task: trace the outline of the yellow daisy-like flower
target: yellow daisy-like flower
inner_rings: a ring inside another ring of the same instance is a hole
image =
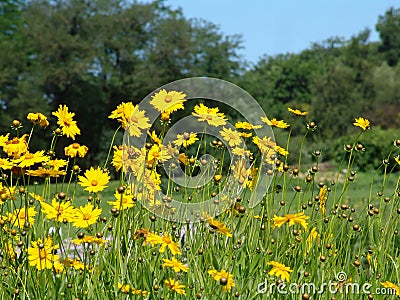
[[[220,133],[224,140],[228,142],[229,146],[233,147],[235,146],[239,146],[242,142],[241,136],[239,132],[231,129],[232,128],[225,128],[225,127],[218,133]]]
[[[145,296],[151,295],[150,294],[150,292],[139,289],[136,289],[132,287],[128,284],[122,285],[124,284],[118,283],[118,288],[121,292],[126,294],[130,293],[134,295]]]
[[[394,159],[399,166],[400,164],[400,160],[399,156],[395,156]],[[0,168],[1,166],[1,161],[0,163]]]
[[[4,147],[6,144],[9,138],[9,135],[11,134],[7,133],[6,135],[0,135],[0,147]]]
[[[75,209],[75,213],[73,217],[73,226],[77,227],[78,228],[85,228],[97,222],[98,219],[102,211],[102,209],[98,208],[94,208],[92,204],[90,203],[89,203],[84,206],[78,207],[80,208]]]
[[[168,113],[169,114],[180,109],[184,109],[184,105],[182,104],[187,100],[185,99],[186,95],[187,94],[181,93],[183,92],[172,91],[167,92],[164,88],[153,96],[152,95],[152,99],[150,102],[151,106],[152,105],[160,112]]]
[[[324,186],[320,188],[319,195],[319,203],[321,212],[324,217],[326,210],[327,192],[327,186],[324,185]]]
[[[60,263],[64,265],[65,268],[73,268],[76,270],[84,270],[85,268],[85,264],[81,261],[78,259],[75,260],[67,257],[67,258],[60,260]]]
[[[64,152],[66,156],[68,156],[72,158],[74,158],[78,156],[82,158],[85,157],[88,151],[88,147],[84,145],[80,145],[79,143],[74,143],[64,148]]]
[[[179,280],[175,280],[171,278],[167,279],[164,280],[164,284],[170,289],[178,294],[185,295],[186,295],[185,288],[185,286],[180,283]]]
[[[198,121],[204,121],[208,123],[208,125],[214,126],[216,127],[225,125],[227,120],[225,117],[224,113],[219,112],[219,108],[218,107],[214,108],[209,108],[203,104],[201,102],[200,104],[195,106],[194,108],[194,112],[192,112],[192,115],[196,116],[198,119]]]
[[[47,165],[55,170],[59,170],[61,168],[65,167],[68,163],[68,161],[61,159],[54,159],[47,161]]]
[[[73,239],[71,240],[75,245],[79,245],[84,243],[91,244],[96,244],[100,246],[105,245],[103,244],[107,242],[105,239],[99,238],[92,236],[85,236],[82,238]]]
[[[123,167],[123,163],[122,159],[123,151],[122,146],[113,146],[114,151],[113,153],[113,157],[111,163],[115,168],[117,172]]]
[[[153,163],[164,162],[171,158],[165,146],[163,145],[160,146],[156,144],[154,144],[150,149],[148,153],[147,159],[148,163]]]
[[[28,151],[28,144],[26,140],[27,135],[29,134],[25,134],[19,138],[15,137],[11,140],[9,141],[5,141],[3,146],[3,150],[9,157],[13,156],[15,160],[16,159],[20,158],[21,156],[22,155]]]
[[[16,253],[13,244],[9,241],[8,240],[6,245],[5,243],[5,247],[2,252],[1,251],[3,257],[6,256],[9,260],[14,261],[16,257]]]
[[[158,137],[154,129],[152,132],[148,132],[148,134],[151,140],[155,143],[159,145],[163,144],[162,143],[161,139]]]
[[[319,237],[320,235],[317,231],[316,227],[312,228],[306,240],[306,242],[309,250],[310,248],[311,250],[312,244],[313,246],[313,241]]]
[[[31,228],[35,221],[35,217],[37,213],[35,209],[35,207],[30,207],[27,209],[23,207],[19,209],[15,209],[13,213],[7,213],[7,217],[8,221],[12,224],[10,225],[18,227],[21,229],[24,228],[25,225],[29,223],[29,228],[30,226]]]
[[[227,227],[226,226],[223,222],[220,222],[216,220],[209,216],[207,218],[207,222],[209,223],[210,227],[216,230],[220,233],[226,236],[231,237],[232,237],[231,229]]]
[[[385,282],[381,282],[381,284],[383,287],[393,289],[398,297],[400,297],[400,287],[391,282],[387,281]]]
[[[44,150],[40,151],[38,151],[34,153],[30,153],[28,152],[26,153],[18,159],[14,160],[14,163],[18,164],[18,167],[25,168],[32,166],[37,163],[47,162],[49,159],[49,157],[44,155]]]
[[[176,273],[181,271],[184,272],[188,272],[188,267],[173,257],[172,260],[167,259],[163,259],[164,263],[163,262],[162,267],[171,267]]]
[[[274,266],[273,267],[269,272],[268,274],[272,276],[276,276],[281,278],[283,280],[290,282],[290,273],[294,271],[289,268],[291,267],[287,267],[283,264],[279,263],[275,261],[271,261],[267,264],[270,265]]]
[[[222,290],[225,292],[230,292],[231,288],[235,286],[234,278],[233,274],[230,273],[223,269],[221,271],[213,270],[209,270],[208,273],[209,274],[213,277],[214,280],[219,282],[222,286]]]
[[[68,137],[74,140],[76,135],[81,135],[80,130],[77,125],[77,122],[73,120],[74,115],[76,114],[68,111],[68,107],[65,105],[60,105],[57,111],[52,113],[52,114],[58,118],[57,124],[62,127],[61,128],[63,133],[64,134]]]
[[[257,146],[262,154],[267,155],[265,154],[275,153],[276,144],[272,139],[271,137],[264,137],[260,138],[257,136],[256,136],[252,139],[254,144],[257,145]]]
[[[51,237],[47,237],[43,242],[40,238],[36,241],[31,241],[32,246],[27,249],[28,255],[29,265],[35,267],[39,270],[48,269],[52,269],[55,262],[59,260],[59,255],[54,254],[54,250],[59,247],[56,245],[52,245],[52,241]]]
[[[188,147],[188,146],[193,144],[197,141],[199,140],[196,133],[190,132],[192,133],[188,133],[186,132],[182,134],[177,134],[177,138],[174,142],[175,145],[178,146]]]
[[[130,135],[138,137],[142,135],[142,130],[147,129],[151,127],[149,120],[145,115],[145,110],[139,110],[139,105],[135,105],[131,102],[126,103],[122,102],[110,115],[109,118],[113,119],[117,119],[122,125],[123,129],[128,130]]]
[[[152,233],[148,233],[146,237],[146,242],[150,243],[153,246],[159,244],[161,244],[159,251],[161,253],[165,252],[165,249],[168,247],[173,255],[180,255],[181,253],[180,249],[178,244],[172,240],[171,236],[165,236],[167,235],[162,236]]]
[[[52,168],[46,168],[40,167],[36,170],[28,170],[25,172],[28,176],[41,177],[46,177],[44,178],[51,177],[58,177],[64,175],[66,175],[66,171],[56,169]]]
[[[85,171],[84,176],[78,176],[79,182],[79,183],[82,187],[86,187],[83,189],[85,190],[92,193],[96,193],[101,191],[107,188],[107,184],[110,180],[110,177],[108,173],[99,167],[98,166],[96,170],[92,167],[90,167],[90,169]]]
[[[303,112],[297,109],[293,109],[289,107],[288,106],[288,111],[296,115],[297,116],[305,116],[309,113],[304,111],[305,112]]]
[[[266,117],[261,117],[261,120],[268,125],[271,126],[278,128],[280,128],[284,129],[289,127],[290,126],[289,124],[284,122],[283,120],[279,120],[279,121],[274,118],[270,120]]]
[[[51,204],[49,204],[43,201],[40,202],[42,209],[42,211],[48,220],[52,220],[53,219],[57,221],[58,222],[71,222],[73,219],[75,215],[75,209],[73,205],[72,205],[70,201],[65,202],[61,202],[56,199],[53,199]]]
[[[361,117],[357,118],[356,118],[354,123],[352,124],[355,126],[362,128],[363,130],[364,131],[370,128],[370,121]]]
[[[235,124],[235,128],[240,129],[251,130],[258,129],[262,128],[262,125],[253,125],[248,122],[244,122],[240,121],[236,123]]]
[[[236,147],[232,149],[232,154],[243,157],[250,157],[252,154],[250,150],[246,150],[242,148]]]
[[[114,195],[114,196],[116,200],[114,201],[108,201],[108,205],[109,204],[114,208],[118,209],[119,210],[124,210],[135,206],[135,204],[134,197],[129,189],[125,189],[124,193],[115,192]]]
[[[272,220],[273,222],[272,228],[280,227],[286,223],[289,223],[289,227],[297,223],[304,227],[305,231],[306,230],[308,225],[306,221],[309,217],[303,214],[305,213],[303,212],[295,214],[287,214],[286,216],[280,217],[279,217],[275,215]]]
[[[13,163],[6,158],[0,158],[0,169],[7,170],[11,169],[14,165]]]
[[[4,203],[5,201],[9,199],[13,199],[16,193],[16,186],[12,187],[3,186],[3,185],[0,181],[0,205]]]
[[[274,149],[276,152],[284,156],[287,156],[289,153],[286,149],[277,145],[276,145]]]
[[[49,123],[46,116],[40,113],[29,113],[26,119],[34,124],[38,124],[40,127],[45,128],[49,125]]]

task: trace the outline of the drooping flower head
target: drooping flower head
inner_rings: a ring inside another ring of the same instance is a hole
[[[40,113],[29,113],[26,119],[34,124],[38,124],[40,127],[45,128],[49,125],[49,123],[46,116]]]
[[[68,111],[68,107],[65,105],[60,105],[57,111],[52,113],[52,114],[58,118],[57,124],[61,127],[63,134],[72,139],[75,140],[75,136],[81,134],[80,130],[77,125],[77,122],[73,120],[74,115],[76,114]]]
[[[82,158],[85,157],[88,151],[88,147],[84,145],[80,145],[79,143],[74,143],[64,148],[65,155],[70,157],[73,158],[74,158],[78,156]]]

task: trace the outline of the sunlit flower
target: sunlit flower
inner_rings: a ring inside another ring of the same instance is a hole
[[[115,192],[114,195],[114,196],[116,200],[114,201],[108,201],[108,205],[109,204],[114,208],[121,210],[127,209],[133,207],[135,204],[134,197],[129,189],[125,189],[124,193]]]
[[[88,151],[88,147],[84,145],[80,145],[79,143],[74,143],[64,148],[64,152],[66,156],[70,156],[68,157],[74,158],[78,156],[82,158],[86,155]]]
[[[305,111],[303,112],[298,109],[293,109],[289,107],[288,106],[288,111],[298,116],[305,116],[309,113]]]
[[[122,293],[129,294],[129,293],[135,295],[143,296],[147,296],[150,295],[150,292],[144,290],[138,289],[136,289],[132,287],[128,284],[122,285],[124,284],[118,283],[118,288]]]
[[[209,108],[203,104],[201,102],[200,104],[195,106],[194,108],[194,112],[191,114],[198,118],[198,121],[204,121],[208,123],[208,125],[214,126],[216,127],[225,125],[227,120],[225,117],[224,113],[220,113],[218,107],[214,108]]]
[[[165,236],[167,235],[162,236],[152,233],[148,233],[146,237],[146,242],[150,243],[153,246],[158,244],[162,244],[159,250],[159,252],[163,253],[167,247],[168,247],[173,255],[179,254],[180,256],[181,252],[178,244],[172,240],[171,236]]]
[[[26,174],[30,176],[41,177],[46,177],[44,178],[51,177],[58,177],[64,175],[66,175],[66,171],[58,170],[51,168],[46,168],[40,167],[36,170],[28,170],[27,169]]]
[[[153,142],[159,145],[163,144],[162,143],[161,139],[157,136],[156,132],[153,129],[153,131],[148,133],[149,136]]]
[[[302,226],[307,230],[308,223],[305,221],[310,218],[303,213],[305,212],[300,212],[302,213],[292,214],[287,214],[286,216],[280,217],[279,217],[275,215],[272,220],[273,222],[272,228],[280,227],[286,223],[288,222],[290,227],[296,223],[300,224]]]
[[[55,170],[59,170],[61,168],[65,167],[68,163],[68,161],[61,159],[54,159],[47,161],[46,164],[49,168],[50,167]]]
[[[48,269],[52,269],[54,262],[59,260],[59,256],[56,254],[54,254],[54,250],[59,247],[56,245],[52,245],[52,241],[51,237],[47,237],[43,242],[40,238],[36,241],[31,241],[32,246],[27,249],[28,255],[29,265],[35,267],[39,270]]]
[[[25,207],[21,207],[23,208],[15,209],[13,213],[7,213],[7,218],[13,227],[14,226],[21,228],[21,229],[28,224],[31,228],[35,221],[35,217],[37,213],[35,209],[35,207],[29,207],[27,210]]]
[[[79,182],[79,184],[83,187],[85,187],[84,190],[95,193],[99,192],[107,188],[107,183],[109,182],[110,178],[109,173],[103,170],[99,167],[95,169],[91,166],[90,169],[85,171],[84,176],[78,176]]]
[[[2,256],[3,257],[7,257],[9,260],[14,261],[16,257],[16,253],[13,244],[9,241],[8,240],[2,252],[1,250],[0,252]]]
[[[261,117],[261,120],[268,125],[271,126],[278,128],[282,128],[283,129],[288,128],[290,125],[284,122],[283,120],[279,120],[279,121],[274,118],[270,120],[266,117]]]
[[[177,134],[177,137],[174,143],[177,146],[182,146],[186,148],[187,147],[190,145],[194,144],[195,142],[199,140],[196,133],[190,132],[192,133],[188,133],[186,132],[182,134]]]
[[[234,278],[233,274],[230,273],[223,269],[221,271],[213,270],[209,270],[208,273],[209,274],[213,277],[214,280],[219,282],[222,286],[222,290],[225,292],[230,292],[231,288],[235,286]]]
[[[291,267],[287,267],[283,264],[279,263],[275,261],[271,261],[267,263],[269,264],[267,265],[272,265],[273,267],[269,272],[268,274],[272,276],[276,276],[281,278],[283,280],[290,282],[290,274],[288,274],[294,271],[289,268]]]
[[[107,242],[106,240],[102,238],[98,238],[93,236],[85,236],[82,238],[78,238],[70,240],[76,245],[79,245],[84,243],[91,244],[96,244],[100,246],[105,245],[103,244]]]
[[[251,130],[258,129],[262,128],[262,125],[253,125],[248,122],[244,122],[240,121],[236,123],[235,124],[235,128],[240,129]]]
[[[362,128],[363,130],[364,131],[370,128],[370,121],[361,117],[357,118],[356,118],[354,123],[352,124],[355,126]]]
[[[209,223],[210,227],[216,230],[220,233],[226,236],[231,237],[232,237],[231,229],[227,227],[226,226],[223,222],[220,222],[216,220],[209,216],[207,216],[207,222]]]
[[[2,182],[0,182],[0,205],[4,203],[5,201],[9,199],[13,199],[16,193],[16,186],[11,187],[7,186],[3,186]]]
[[[236,147],[232,149],[232,154],[243,157],[249,157],[253,154],[249,151],[251,150],[246,150],[242,148]]]
[[[242,142],[241,136],[239,132],[231,129],[232,128],[225,128],[225,127],[218,133],[220,133],[224,140],[228,142],[229,146],[233,147],[235,146],[239,146]]]
[[[156,144],[154,144],[150,149],[148,153],[147,160],[149,163],[153,163],[164,162],[169,159],[171,158],[165,146],[163,145],[160,146]]]
[[[400,160],[399,156],[395,156],[394,159],[399,166],[400,164]],[[1,164],[0,162],[0,166],[1,168]]]
[[[73,120],[74,115],[76,114],[68,111],[68,107],[65,105],[59,105],[58,111],[51,113],[58,118],[57,124],[61,127],[63,134],[70,138],[74,140],[76,135],[81,135],[80,130],[77,125],[77,122]]]
[[[164,284],[170,289],[178,294],[185,295],[186,295],[185,288],[185,286],[181,284],[178,280],[175,280],[171,278],[164,280]]]
[[[5,146],[7,141],[8,141],[9,137],[10,134],[8,133],[5,135],[0,135],[0,147],[4,147]]]
[[[173,257],[172,260],[167,259],[163,259],[164,263],[161,265],[165,268],[166,267],[171,267],[176,273],[181,271],[184,272],[188,272],[188,267]]]
[[[0,158],[0,169],[7,170],[11,169],[14,165],[13,163],[6,158]]]
[[[92,204],[91,203],[87,203],[86,205],[75,209],[75,213],[73,219],[73,225],[78,228],[85,228],[97,222],[98,219],[102,211],[102,209],[98,208],[94,208]]]
[[[311,250],[312,244],[313,246],[313,241],[319,237],[320,235],[317,231],[316,227],[312,228],[306,240],[306,242],[309,250],[310,248]]]
[[[184,109],[184,105],[182,104],[187,100],[185,99],[186,95],[187,94],[181,93],[183,92],[172,91],[167,92],[164,88],[162,90],[155,94],[150,102],[150,104],[156,108],[159,112],[164,112],[169,114],[180,109]]]
[[[320,209],[322,213],[323,217],[325,214],[326,210],[327,192],[327,186],[324,185],[324,186],[320,188],[319,195],[319,199]]]
[[[260,138],[257,136],[256,136],[252,138],[253,142],[259,149],[261,153],[265,155],[271,153],[275,153],[276,144],[274,141],[273,142],[271,137],[266,137]]]
[[[385,282],[381,282],[381,284],[383,287],[393,289],[398,297],[400,297],[400,287],[391,282],[387,281]]]
[[[25,134],[19,138],[15,137],[11,140],[10,141],[6,141],[4,145],[3,146],[3,150],[8,156],[12,156],[16,159],[28,151],[28,145],[26,139],[27,135],[29,134]]]
[[[118,105],[117,109],[112,112],[109,118],[114,119],[116,118],[122,125],[123,129],[128,130],[130,135],[138,137],[142,134],[142,130],[150,128],[152,126],[149,122],[149,118],[145,116],[145,110],[139,110],[139,105],[134,105],[130,102],[126,103],[123,102],[122,104]]]
[[[277,145],[276,145],[274,149],[275,151],[281,155],[286,156],[290,153],[284,148]]]
[[[111,163],[115,168],[117,172],[123,167],[123,163],[122,158],[123,153],[122,146],[115,146],[114,144],[113,149],[114,149],[113,156]]]
[[[26,153],[18,159],[14,160],[14,163],[18,164],[18,166],[22,168],[26,168],[32,166],[37,163],[47,162],[49,159],[49,157],[44,155],[44,150],[40,151],[33,153],[28,152]]]
[[[74,259],[76,260],[66,257],[68,258],[62,259],[59,262],[64,265],[65,268],[72,268],[76,270],[83,270],[85,269],[85,265],[81,260],[77,259]]]
[[[29,113],[27,117],[27,120],[33,123],[33,124],[37,124],[41,127],[46,128],[49,124],[49,123],[46,116],[40,113]]]
[[[48,220],[50,220],[54,219],[59,222],[71,222],[73,219],[75,215],[75,209],[73,205],[72,205],[70,201],[63,202],[56,200],[58,199],[53,199],[51,204],[49,204],[43,201],[40,202],[42,209],[42,211],[45,215]]]

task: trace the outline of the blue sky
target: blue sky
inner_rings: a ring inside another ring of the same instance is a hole
[[[392,6],[400,8],[400,2],[392,0],[302,0],[246,0],[166,0],[165,2],[173,8],[181,7],[185,16],[189,18],[201,18],[220,26],[221,31],[225,34],[242,34],[245,48],[241,53],[246,60],[255,63],[264,54],[272,55],[290,52],[297,53],[307,48],[314,42],[320,42],[330,37],[338,36],[348,38],[367,28],[372,30],[370,40],[374,41],[379,39],[378,33],[374,30],[379,16]]]

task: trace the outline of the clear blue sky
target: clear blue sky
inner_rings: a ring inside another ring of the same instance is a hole
[[[320,42],[330,37],[336,36],[349,38],[366,28],[371,29],[370,40],[375,41],[380,38],[374,28],[379,17],[390,7],[400,7],[400,1],[392,0],[273,0],[168,0],[164,2],[174,8],[181,7],[185,16],[189,18],[201,18],[220,26],[221,31],[225,34],[242,34],[245,48],[241,53],[246,60],[255,63],[264,54],[272,55],[290,52],[297,53],[307,48],[314,42]]]

